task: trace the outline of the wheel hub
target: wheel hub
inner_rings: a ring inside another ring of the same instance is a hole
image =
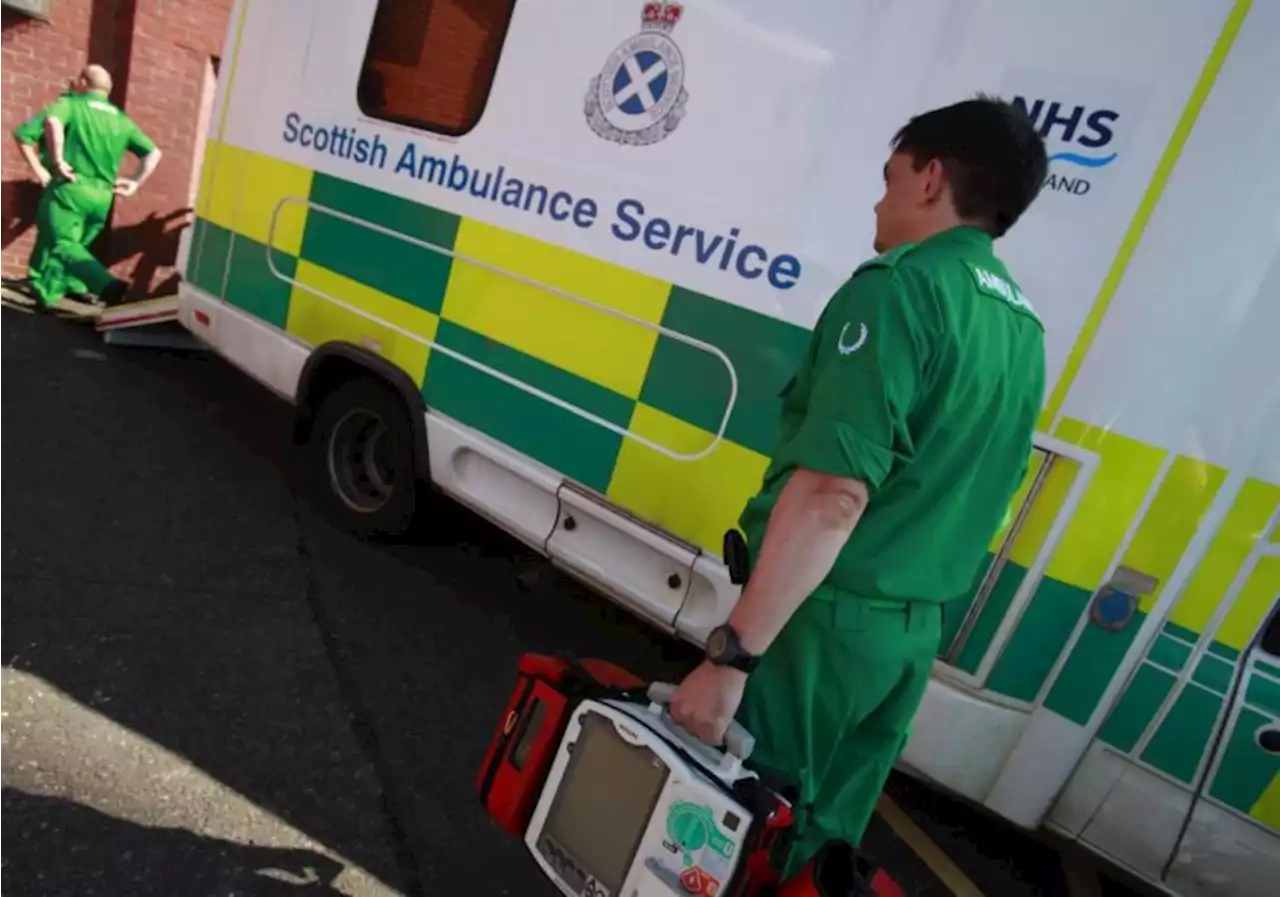
[[[327,453],[329,475],[333,491],[348,508],[359,513],[373,513],[381,509],[390,498],[394,488],[393,445],[390,429],[380,416],[368,409],[353,409],[345,414],[334,426]]]

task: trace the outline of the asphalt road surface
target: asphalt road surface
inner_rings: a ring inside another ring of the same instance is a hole
[[[523,650],[562,651],[609,658],[648,677],[677,677],[694,663],[692,654],[540,565],[525,549],[456,506],[440,501],[433,526],[406,545],[378,546],[350,539],[319,520],[292,494],[289,408],[214,356],[105,347],[88,326],[6,309],[3,318],[3,429],[4,895],[91,894],[154,897],[321,894],[550,895],[523,848],[491,825],[473,795],[474,776]],[[1056,852],[902,779],[894,779],[895,803],[954,858],[975,893],[1037,895],[1067,893]],[[947,886],[880,818],[868,843],[912,895],[960,893],[965,884]]]

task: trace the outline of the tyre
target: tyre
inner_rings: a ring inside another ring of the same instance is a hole
[[[414,431],[404,403],[392,389],[369,379],[352,379],[341,384],[324,397],[317,409],[306,448],[306,488],[323,512],[341,527],[366,538],[403,535],[413,523],[420,487],[415,466]]]

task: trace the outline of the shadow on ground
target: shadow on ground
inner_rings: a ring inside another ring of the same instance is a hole
[[[357,738],[306,598],[307,566],[299,556],[294,505],[280,473],[287,417],[275,400],[209,358],[134,354],[106,350],[91,330],[54,319],[6,312],[3,331],[4,472],[3,662],[36,675],[100,713],[177,753],[237,792],[394,886],[405,887],[408,865],[397,858],[376,772]]]
[[[5,825],[4,865],[0,888],[7,897],[48,897],[52,895],[129,895],[133,897],[172,897],[185,894],[234,895],[238,897],[302,897],[340,894],[329,884],[343,868],[334,860],[311,851],[255,847],[195,835],[182,829],[144,827],[56,797],[31,795],[12,788],[3,788],[2,806]]]
[[[536,893],[540,879],[521,845],[501,835],[482,812],[471,785],[513,681],[516,659],[525,650],[564,651],[610,658],[652,678],[672,678],[691,665],[694,655],[534,562],[527,551],[483,521],[443,500],[433,505],[434,520],[413,545],[377,546],[347,538],[296,504],[290,490],[289,408],[224,363],[209,356],[107,348],[85,327],[41,316],[5,312],[3,333],[4,471],[3,663],[36,674],[93,709],[163,745],[327,847],[405,892],[446,893],[483,879],[486,893]]]

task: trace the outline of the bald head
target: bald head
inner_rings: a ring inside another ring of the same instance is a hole
[[[90,64],[83,69],[78,78],[80,90],[101,92],[107,94],[111,91],[113,82],[110,74],[102,65]]]

